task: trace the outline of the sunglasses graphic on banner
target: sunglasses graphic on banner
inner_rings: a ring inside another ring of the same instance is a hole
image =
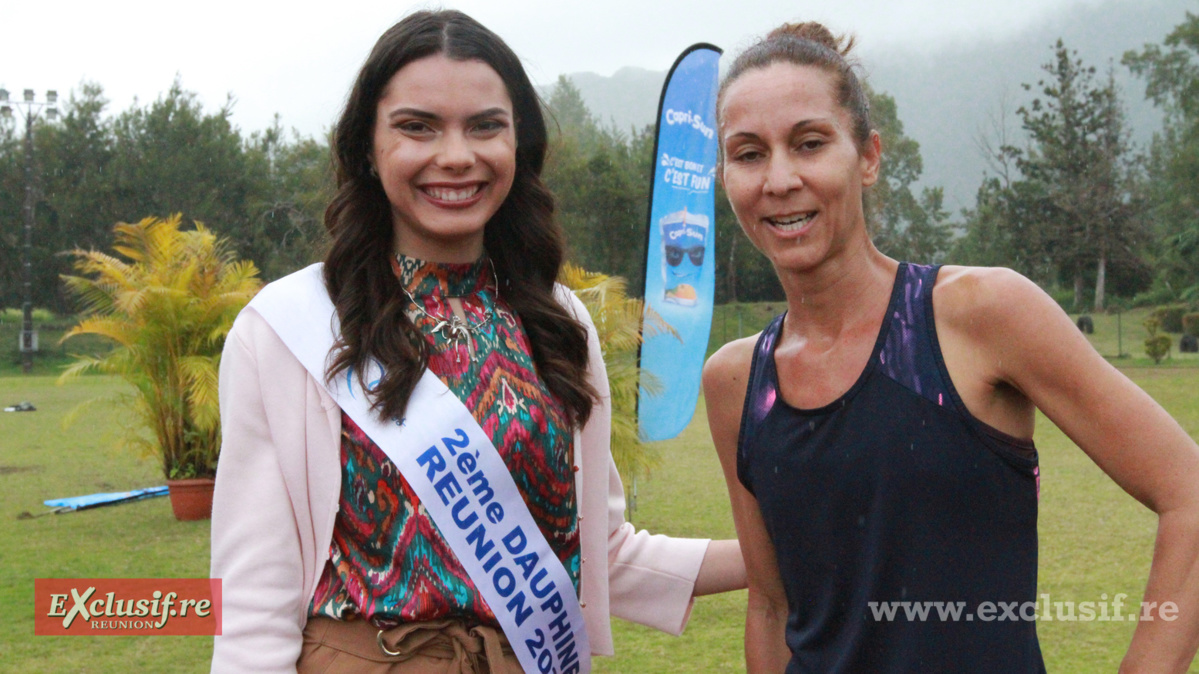
[[[689,212],[685,209],[664,215],[658,222],[663,244],[663,273],[665,281],[664,302],[685,306],[695,306],[698,298],[697,288],[705,257],[705,250],[709,220],[708,216]]]
[[[673,245],[667,245],[665,248],[665,255],[667,264],[672,267],[677,267],[682,263],[684,256],[688,257],[693,265],[697,267],[702,267],[705,249],[701,246],[694,246],[686,249]]]

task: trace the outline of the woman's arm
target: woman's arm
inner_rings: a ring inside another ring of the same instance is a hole
[[[1160,516],[1157,537],[1144,602],[1173,603],[1178,607],[1177,619],[1169,620],[1155,610],[1153,621],[1140,621],[1120,671],[1186,672],[1199,645],[1199,448],[1186,432],[1149,396],[1098,354],[1054,301],[1030,281],[1006,269],[970,269],[958,271],[957,289],[948,293],[951,314],[967,312],[973,320],[956,322],[969,342],[977,346],[996,381],[1010,385],[1023,394],[1126,491]]]
[[[745,564],[739,543],[736,539],[712,540],[708,546],[695,583],[693,596],[702,596],[747,588],[747,580]]]
[[[220,393],[223,433],[212,515],[212,577],[222,579],[222,634],[215,639],[212,671],[293,672],[301,649],[304,580],[299,528],[283,476],[263,398],[263,386],[296,387],[296,380],[274,380],[264,384],[252,333],[248,344],[244,333],[249,323],[262,323],[261,318],[244,312],[227,339],[221,362]],[[296,378],[301,392],[305,383],[300,368]]]
[[[755,336],[728,344],[711,357],[705,365],[703,375],[704,394],[710,429],[725,476],[749,588],[745,632],[745,649],[747,668],[749,673],[766,672],[776,674],[786,668],[791,656],[783,638],[788,609],[773,546],[767,533],[756,500],[741,483],[737,475],[737,443]]]

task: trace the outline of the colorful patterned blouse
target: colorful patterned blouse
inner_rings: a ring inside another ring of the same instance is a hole
[[[408,313],[431,346],[428,367],[462,400],[497,448],[544,535],[578,588],[580,559],[576,498],[571,458],[573,436],[564,410],[536,374],[528,340],[520,321],[497,291],[491,266],[486,260],[471,264],[439,264],[401,257],[392,267],[412,296],[429,315],[412,308]],[[329,558],[308,613],[340,619],[366,617],[380,627],[454,616],[497,626],[495,618],[405,479],[381,450],[343,412],[341,449],[342,487]],[[460,297],[468,323],[482,326],[458,341],[432,329],[441,321],[431,318],[453,315],[447,298]]]

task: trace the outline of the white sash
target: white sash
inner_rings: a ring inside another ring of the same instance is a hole
[[[318,382],[322,383],[343,411],[381,448],[400,470],[500,623],[526,673],[587,674],[590,670],[590,649],[579,602],[568,573],[540,531],[495,447],[460,400],[434,375],[426,370],[413,392],[401,421],[383,421],[371,410],[358,377],[343,371],[332,384],[326,384],[326,362],[338,331],[338,319],[326,289],[320,264],[315,264],[266,286],[250,303]]]

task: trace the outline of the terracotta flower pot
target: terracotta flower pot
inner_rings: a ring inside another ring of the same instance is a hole
[[[184,521],[210,519],[212,507],[214,480],[210,478],[200,478],[196,479],[168,480],[169,496],[174,516],[178,520]]]

